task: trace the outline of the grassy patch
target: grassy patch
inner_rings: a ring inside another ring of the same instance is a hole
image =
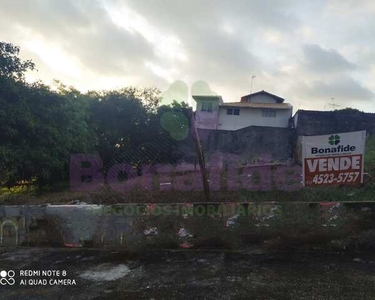
[[[372,177],[375,177],[375,138],[369,138],[366,144],[365,161],[364,160],[365,167],[365,171],[369,173]]]

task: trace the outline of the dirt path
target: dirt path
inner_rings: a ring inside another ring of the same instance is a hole
[[[15,271],[15,284],[0,286],[0,299],[75,299],[208,299],[361,299],[375,299],[375,254],[357,254],[353,255],[328,252],[284,252],[256,254],[216,251],[150,251],[135,255],[108,250],[58,249],[37,248],[20,248],[16,249],[3,249],[0,254],[0,268],[7,271],[11,270]],[[60,276],[32,276],[27,271],[36,273],[43,270],[59,270]],[[75,285],[67,285],[67,279],[75,281]],[[47,285],[41,285],[44,278]],[[20,285],[22,279],[27,285]],[[60,274],[67,271],[64,277]],[[54,285],[57,281],[61,285]]]

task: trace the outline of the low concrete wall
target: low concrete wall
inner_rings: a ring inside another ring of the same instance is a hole
[[[351,240],[354,235],[358,240],[360,229],[375,236],[374,214],[375,210],[375,203],[289,203],[208,204],[142,205],[137,204],[129,205],[53,205],[31,206],[0,206],[0,234],[1,246],[10,246],[19,245],[32,246],[51,245],[73,247],[119,247],[131,250],[137,250],[149,247],[171,248],[178,247],[222,246],[232,248],[240,248],[243,244],[278,238],[301,240],[309,242],[309,239],[322,242],[345,238]]]

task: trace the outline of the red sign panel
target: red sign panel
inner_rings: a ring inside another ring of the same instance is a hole
[[[304,160],[305,180],[305,186],[316,186],[339,185],[343,184],[358,185],[361,183],[362,166],[363,155],[348,155],[350,156],[330,157],[308,158]]]

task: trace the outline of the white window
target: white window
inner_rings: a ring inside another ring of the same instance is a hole
[[[276,117],[276,110],[272,109],[263,109],[262,112],[262,117]]]
[[[201,111],[208,112],[212,112],[212,107],[213,107],[212,103],[202,103],[201,110]]]
[[[227,109],[227,115],[240,115],[240,109],[236,108],[232,109]]]

